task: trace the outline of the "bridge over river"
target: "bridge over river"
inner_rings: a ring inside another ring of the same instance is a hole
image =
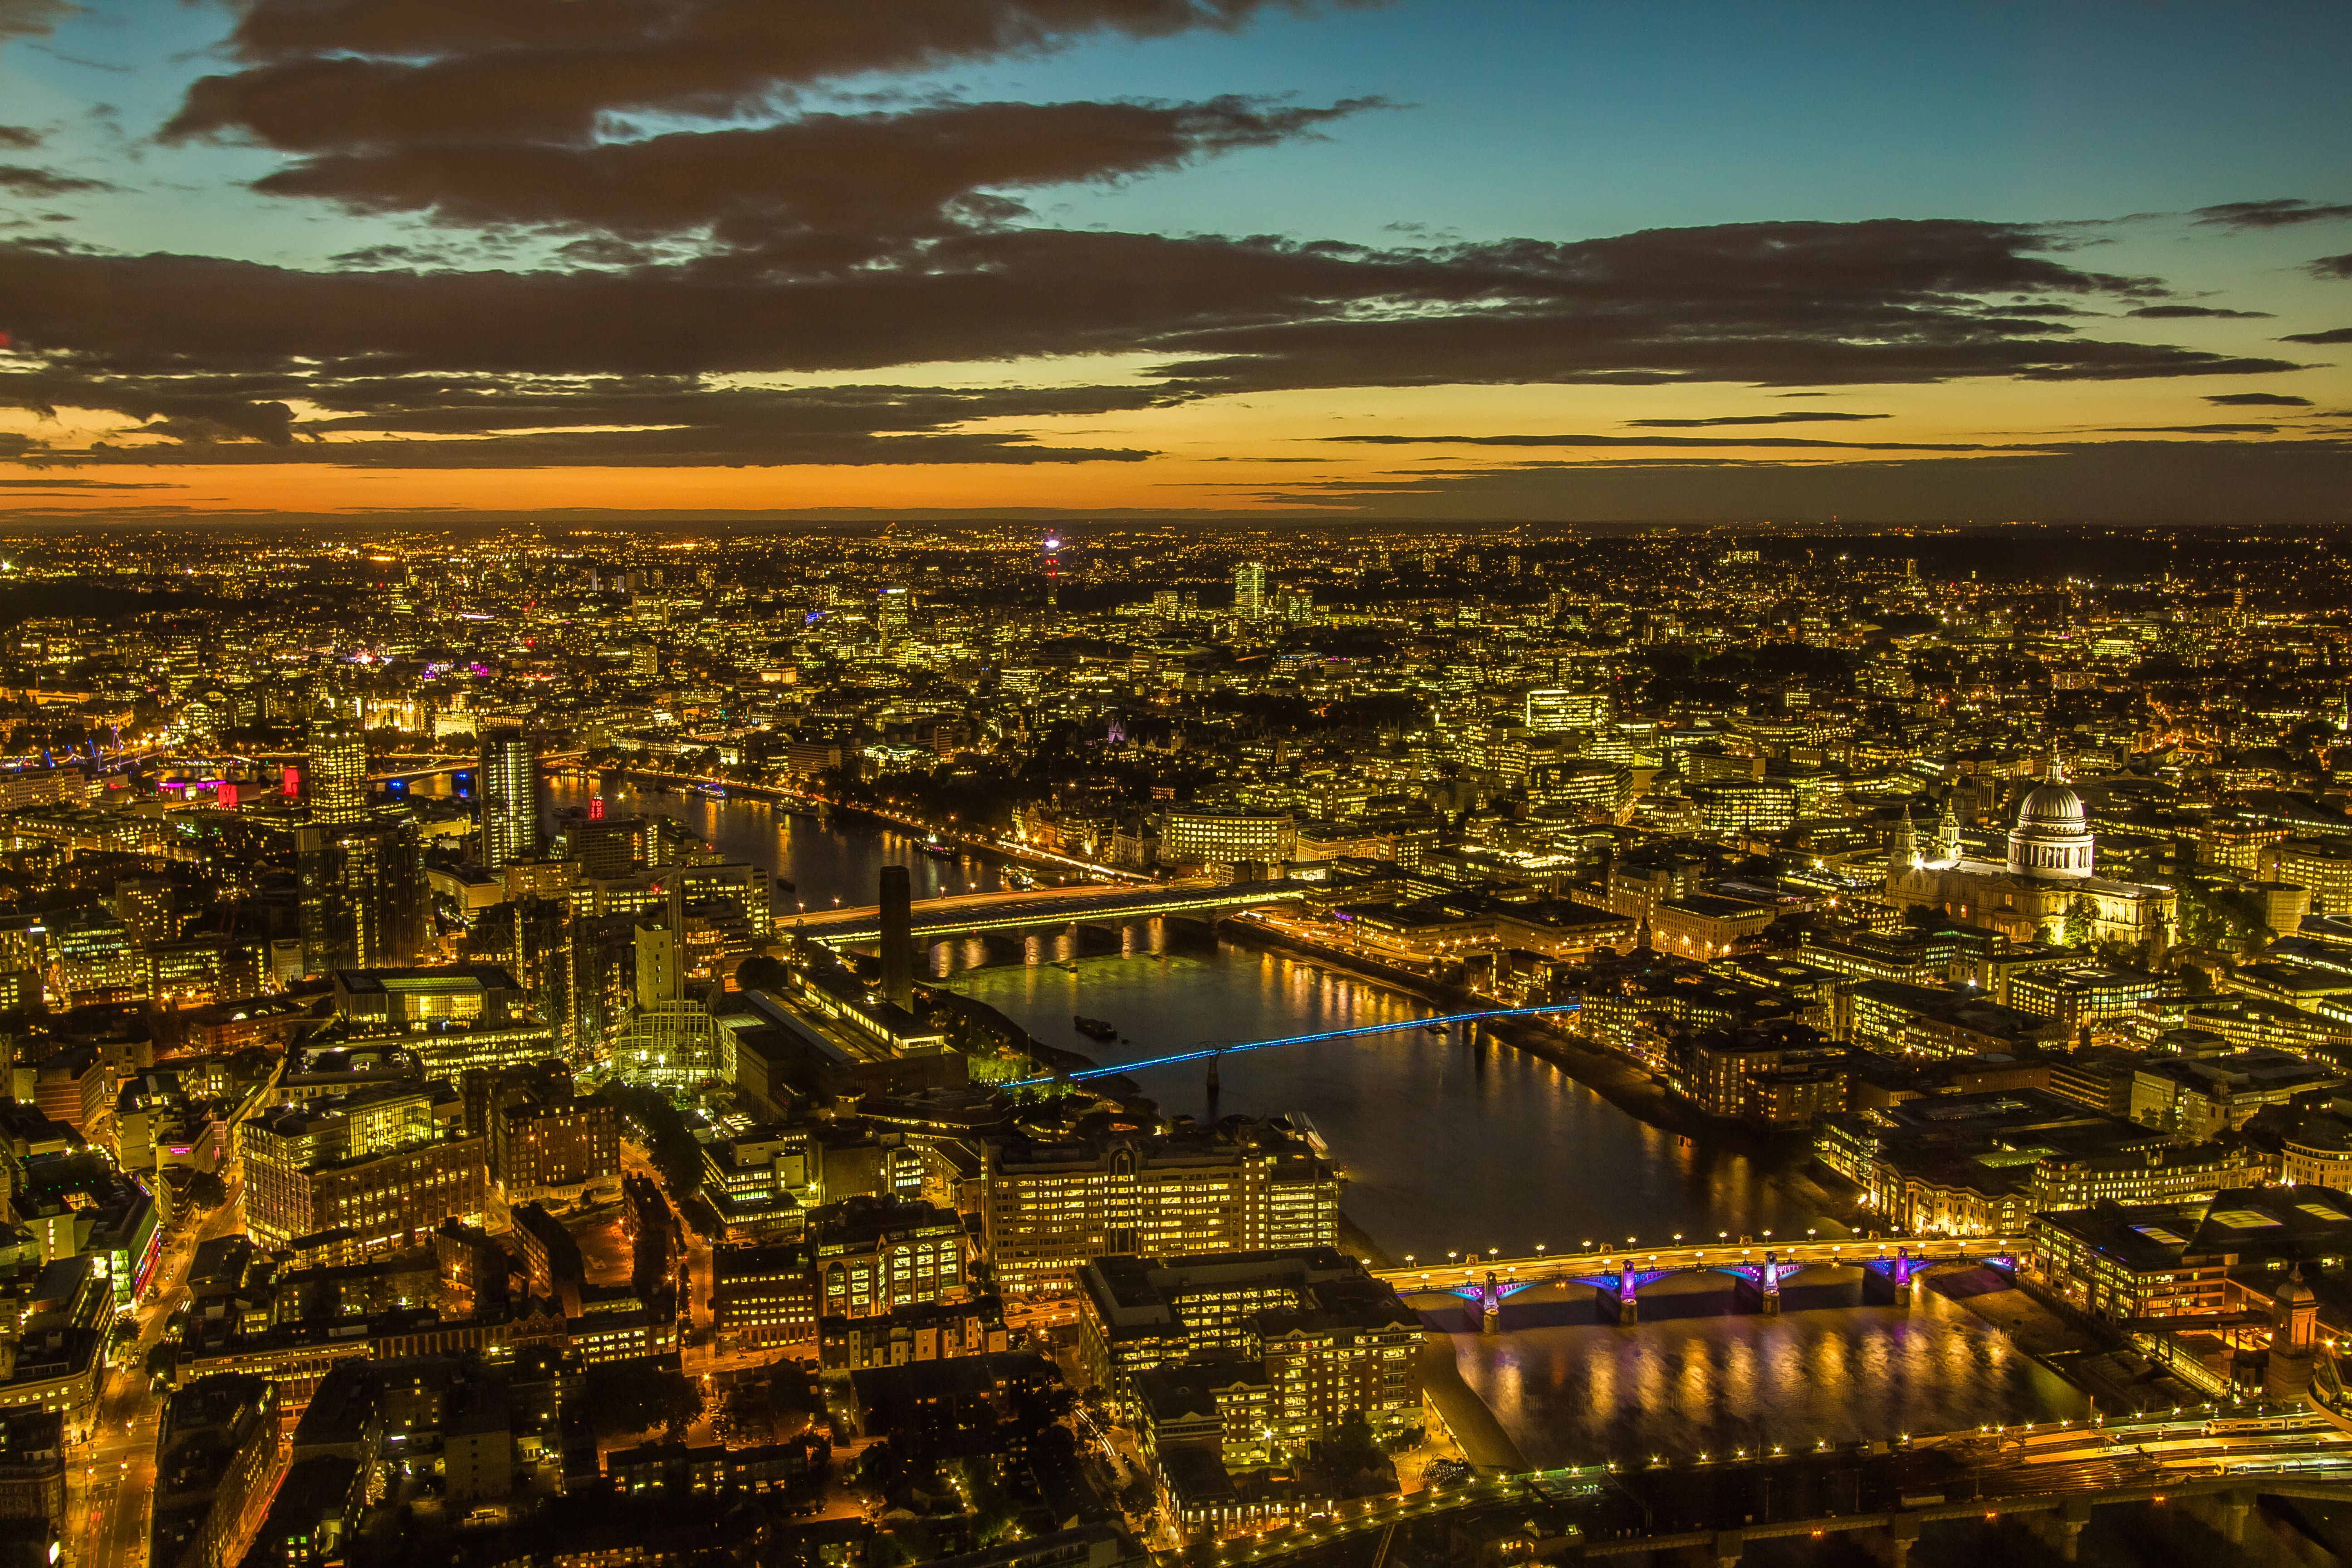
[[[1452,1258],[1444,1265],[1413,1263],[1374,1271],[1404,1295],[1448,1294],[1459,1297],[1479,1309],[1482,1331],[1498,1332],[1503,1303],[1517,1294],[1544,1287],[1593,1289],[1621,1324],[1637,1322],[1640,1289],[1675,1274],[1710,1272],[1736,1279],[1759,1311],[1778,1313],[1782,1285],[1811,1268],[1860,1268],[1892,1305],[1909,1306],[1916,1279],[1932,1268],[1988,1265],[2011,1273],[2028,1238],[2000,1236],[1956,1239],[1754,1241],[1686,1247],[1678,1237],[1665,1248],[1624,1247],[1573,1250],[1507,1259]]]
[[[1182,917],[1211,920],[1234,910],[1301,900],[1307,889],[1306,884],[1286,881],[1264,881],[1212,886],[1131,887],[1080,886],[1013,890],[949,897],[919,903],[912,910],[911,937],[924,944],[981,934],[1081,925],[1116,925],[1154,919]],[[879,906],[866,906],[807,916],[793,922],[790,929],[800,935],[835,946],[875,942],[881,937]]]

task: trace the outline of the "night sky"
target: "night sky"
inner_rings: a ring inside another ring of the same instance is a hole
[[[2341,520],[2352,514],[2352,9],[2342,5],[1731,3],[1430,0],[1370,5],[1184,0],[0,0],[0,516],[604,512],[1272,511],[1349,518]]]

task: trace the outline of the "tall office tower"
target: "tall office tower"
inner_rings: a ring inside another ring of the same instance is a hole
[[[885,866],[880,872],[879,900],[880,953],[886,1000],[904,1010],[912,1006],[911,891],[908,869],[901,866]]]
[[[1236,566],[1234,578],[1235,614],[1244,620],[1262,619],[1266,612],[1266,568],[1263,563],[1244,562]]]
[[[425,939],[427,890],[416,824],[403,816],[344,826],[307,824],[297,830],[299,909],[305,972],[320,975],[340,969],[402,967],[415,963]]]
[[[349,720],[339,716],[320,721],[312,731],[307,773],[309,819],[315,823],[342,826],[365,821],[370,805],[365,738]]]
[[[536,740],[519,727],[499,727],[488,731],[481,740],[478,784],[481,804],[484,863],[494,871],[516,861],[536,858],[541,849],[541,780]]]
[[[911,619],[912,594],[904,584],[887,584],[878,591],[877,609],[877,626],[881,640],[886,644],[895,644],[908,634]]]

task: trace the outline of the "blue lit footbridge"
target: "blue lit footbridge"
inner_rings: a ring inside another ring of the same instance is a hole
[[[1580,1005],[1569,1003],[1511,1008],[1496,1008],[1428,1016],[1419,1016],[1313,1033],[1240,1043],[1206,1043],[1179,1052],[1149,1058],[1018,1080],[1008,1087],[1018,1089],[1072,1083],[1149,1069],[1194,1063],[1207,1063],[1213,1088],[1216,1081],[1217,1062],[1223,1057],[1255,1050],[1389,1034],[1432,1030],[1503,1018],[1540,1016],[1577,1012]]]
[[[1951,1239],[1756,1241],[1686,1247],[1678,1237],[1671,1247],[1652,1250],[1638,1246],[1510,1258],[1449,1256],[1446,1264],[1375,1269],[1402,1295],[1449,1294],[1468,1302],[1481,1332],[1499,1333],[1504,1302],[1539,1287],[1593,1290],[1604,1319],[1629,1325],[1638,1321],[1641,1290],[1675,1275],[1707,1273],[1732,1278],[1742,1304],[1765,1316],[1780,1313],[1782,1286],[1808,1270],[1861,1269],[1867,1296],[1894,1306],[1910,1306],[1916,1282],[1931,1269],[1985,1267],[2013,1276],[2027,1238],[2005,1236]]]

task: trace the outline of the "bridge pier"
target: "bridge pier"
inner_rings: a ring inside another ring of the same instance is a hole
[[[1628,1258],[1622,1266],[1614,1292],[1617,1322],[1619,1326],[1635,1326],[1639,1321],[1638,1289],[1639,1280],[1632,1260]]]
[[[1777,1317],[1781,1311],[1780,1280],[1784,1272],[1794,1272],[1793,1268],[1784,1270],[1774,1252],[1767,1251],[1764,1262],[1750,1279],[1744,1271],[1739,1274],[1735,1297],[1745,1302],[1751,1302],[1758,1316]]]
[[[1923,1267],[1921,1261],[1911,1258],[1907,1245],[1900,1246],[1894,1259],[1878,1259],[1868,1266],[1866,1271],[1865,1291],[1868,1295],[1874,1282],[1887,1292],[1894,1306],[1907,1309],[1913,1305],[1916,1275]]]
[[[1734,1568],[1740,1560],[1744,1548],[1745,1533],[1738,1529],[1717,1531],[1712,1547],[1717,1568]]]
[[[2080,1535],[2089,1521],[2092,1504],[2085,1499],[2071,1499],[2063,1503],[2053,1522],[2054,1546],[2063,1563],[2074,1563],[2078,1558]]]
[[[1885,1568],[1906,1568],[1909,1552],[1921,1537],[1925,1521],[1916,1516],[1896,1514],[1891,1516],[1887,1525],[1876,1542],[1879,1556]]]
[[[2246,1524],[2255,1504],[2255,1493],[2249,1489],[2234,1489],[2222,1495],[2218,1500],[2221,1516],[2221,1532],[2225,1540],[2233,1545],[2243,1545]]]

